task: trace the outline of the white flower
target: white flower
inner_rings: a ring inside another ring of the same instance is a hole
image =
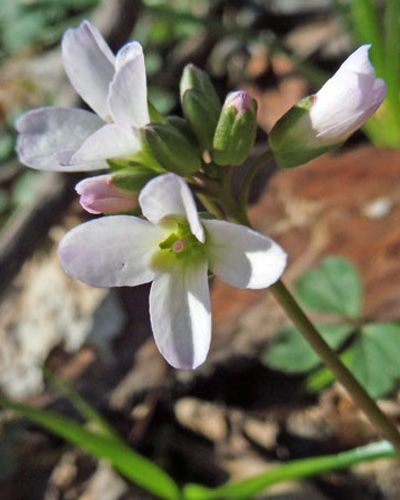
[[[150,312],[152,328],[157,346],[168,362],[174,367],[188,369],[195,368],[204,362],[208,352],[211,338],[211,321],[208,276],[209,270],[229,284],[239,288],[265,288],[276,282],[282,274],[286,265],[286,254],[279,245],[269,238],[244,226],[218,220],[205,220],[199,218],[191,191],[182,179],[172,172],[151,180],[142,191],[139,197],[139,203],[147,220],[132,216],[117,215],[100,218],[78,226],[64,236],[59,248],[61,262],[66,272],[73,277],[88,284],[101,287],[134,286],[153,281],[150,296]]]
[[[310,117],[312,128],[315,132],[314,141],[323,144],[336,143],[343,141],[363,124],[379,107],[385,98],[387,93],[385,81],[375,77],[375,70],[369,60],[368,53],[371,45],[363,45],[348,57],[333,77],[329,79],[313,98],[313,103],[310,109]]]
[[[375,77],[375,71],[369,60],[368,55],[370,45],[363,45],[350,55],[335,74],[316,94],[303,99],[286,113],[274,126],[270,133],[269,139],[270,147],[279,166],[286,168],[301,165],[339,146],[374,113],[385,99],[387,91],[385,82],[381,79]]]
[[[141,149],[140,135],[138,129],[149,122],[146,80],[143,51],[141,45],[135,41],[128,43],[120,49],[115,57],[99,32],[89,21],[83,21],[79,27],[67,30],[62,41],[62,56],[66,72],[72,84],[77,92],[96,114],[82,109],[47,107],[36,109],[25,114],[17,121],[16,128],[20,134],[17,143],[17,151],[21,162],[35,169],[63,171],[85,171],[109,168],[105,160],[135,153]]]

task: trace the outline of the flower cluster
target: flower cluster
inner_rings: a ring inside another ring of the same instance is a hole
[[[227,221],[246,222],[245,199],[236,197],[226,189],[230,169],[246,161],[255,142],[257,104],[244,90],[229,94],[222,106],[208,75],[191,64],[185,68],[180,85],[181,101],[184,118],[162,116],[148,103],[143,49],[137,41],[128,43],[114,56],[101,35],[87,20],[77,28],[68,30],[62,41],[62,54],[66,72],[74,88],[93,111],[48,107],[27,112],[16,124],[19,133],[17,151],[21,162],[35,169],[61,171],[93,171],[108,169],[108,173],[84,179],[76,185],[82,207],[90,213],[107,215],[76,227],[62,239],[59,249],[61,264],[69,275],[90,285],[102,287],[132,286],[152,282],[150,297],[150,314],[153,333],[159,350],[171,365],[178,368],[192,369],[203,363],[208,353],[211,336],[209,277],[215,275],[234,287],[259,289],[269,287],[278,281],[286,266],[286,253],[276,242],[244,225]],[[350,57],[318,93],[291,110],[277,124],[270,134],[270,145],[278,163],[285,167],[303,163],[343,141],[373,113],[385,97],[386,88],[382,80],[377,79],[368,58],[368,46],[363,46]],[[184,177],[192,186],[210,212],[204,216],[198,215],[195,199]],[[141,210],[143,217],[131,215],[133,210]]]

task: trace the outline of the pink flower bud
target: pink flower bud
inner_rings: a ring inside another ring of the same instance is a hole
[[[243,90],[238,90],[240,91],[235,91],[230,93],[227,97],[225,101],[224,106],[233,106],[237,112],[243,112],[247,110],[254,110],[255,105],[253,100],[249,93]]]
[[[111,175],[101,175],[88,178],[81,181],[77,184],[75,188],[80,197],[80,203],[83,208],[90,213],[95,214],[116,214],[130,211],[138,206],[137,201],[137,196],[132,192],[118,188],[113,183],[113,179]]]

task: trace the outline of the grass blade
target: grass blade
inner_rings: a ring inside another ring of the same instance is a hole
[[[68,400],[88,423],[93,430],[98,433],[116,440],[122,442],[116,431],[91,404],[86,401],[75,389],[64,381],[58,376],[49,370],[45,369],[43,371],[46,380]]]
[[[302,478],[335,470],[345,468],[366,461],[370,461],[382,458],[395,458],[396,454],[391,444],[386,441],[381,441],[334,455],[297,460],[277,467],[265,473],[241,481],[229,483],[223,486],[213,489],[205,488],[199,485],[187,485],[184,489],[184,496],[186,500],[219,500],[223,499],[234,500],[247,500],[263,490],[267,487],[280,482]]]
[[[116,441],[114,437],[107,436],[90,431],[74,420],[54,412],[0,398],[0,406],[17,412],[40,426],[84,450],[95,457],[108,460],[115,469],[127,478],[144,489],[164,500],[176,500],[180,498],[180,490],[171,477],[156,465],[131,449],[123,443]]]

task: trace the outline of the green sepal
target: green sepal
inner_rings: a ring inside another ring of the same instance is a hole
[[[269,144],[279,168],[291,168],[302,165],[323,154],[340,146],[343,142],[321,145],[317,143],[313,144],[315,140],[309,115],[309,111],[313,102],[314,96],[308,96],[300,101],[281,117],[271,130],[269,137]]]
[[[147,149],[148,148],[144,147],[139,151],[132,155],[125,157],[106,160],[111,170],[116,171],[123,169],[130,168],[144,167],[153,170],[158,173],[165,173],[165,169],[161,166]]]
[[[224,106],[222,110],[213,140],[213,146],[212,157],[215,163],[222,166],[230,165],[234,166],[242,164],[248,157],[254,145],[257,129],[257,119],[256,115],[257,105],[255,100],[252,100],[253,104],[253,109],[247,109],[243,111],[239,111],[232,105]]]
[[[143,166],[135,166],[134,168],[130,168],[122,169],[112,175],[112,184],[121,189],[128,191],[137,193],[145,186],[147,182],[159,174],[151,169],[147,168]]]
[[[150,119],[151,124],[152,123],[165,123],[166,119],[157,109],[149,100],[148,103],[148,107]]]
[[[207,105],[202,94],[194,90],[187,90],[182,98],[182,106],[185,117],[189,123],[202,149],[207,151],[211,151],[213,142],[214,133],[219,119],[220,109],[214,108]]]
[[[157,123],[151,124],[141,129],[142,140],[146,147],[159,164],[168,171],[170,171],[182,176],[190,175],[201,169],[201,161],[198,155],[184,135],[180,133],[177,129],[164,124]]]
[[[194,148],[198,148],[198,144],[195,136],[188,122],[184,118],[174,115],[166,117],[165,123],[170,126],[174,128],[183,135]]]

